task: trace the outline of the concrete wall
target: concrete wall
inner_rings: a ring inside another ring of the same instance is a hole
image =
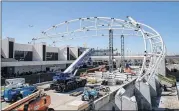
[[[9,42],[8,38],[4,39],[3,39],[1,43],[2,43],[2,49],[4,53],[5,57],[5,58],[9,58]]]
[[[152,108],[152,103],[155,104],[156,104],[156,97],[152,102],[151,98],[155,97],[158,95],[151,91],[151,87],[153,87],[156,92],[158,91],[157,88],[159,89],[159,87],[155,80],[157,79],[153,78],[150,80],[154,80],[151,83],[151,84],[146,83],[142,81],[140,82],[130,82],[129,84],[125,85],[119,90],[118,91],[115,98],[115,102],[117,106],[120,110],[151,110]]]
[[[150,88],[151,97],[156,97],[157,95],[157,91],[156,87],[157,89],[156,85],[156,81],[155,77],[151,77],[150,82],[149,80]]]
[[[4,52],[1,47],[1,54],[5,59],[6,57]]]
[[[27,66],[42,65],[51,65],[66,64],[70,64],[74,61],[22,61],[18,62],[2,62],[1,66],[2,65],[1,67],[5,67],[18,66]]]
[[[18,73],[26,72],[30,72],[28,71],[35,72],[40,71],[44,71],[47,69],[45,68],[49,66],[42,66],[42,69],[41,66],[21,66],[19,67],[15,67],[15,73],[20,72]]]
[[[69,47],[70,50],[70,54],[74,56],[76,58],[78,58],[78,47]]]
[[[119,110],[137,110],[138,108],[136,99],[135,95],[134,91],[135,93],[134,81],[132,82],[128,83],[130,84],[125,85],[120,89],[118,91],[116,95],[115,96],[115,103],[117,106]]]
[[[101,107],[99,111],[118,111],[119,110],[114,101],[113,99],[112,101],[108,101],[110,102],[106,105],[105,104],[102,108]]]
[[[151,105],[151,98],[150,89],[150,85],[142,81],[140,82],[136,82],[135,85],[135,94],[138,105],[138,109],[141,110],[151,110],[152,106]]]
[[[158,69],[158,73],[164,76],[166,76],[166,68],[165,57],[162,61],[161,59],[161,63],[159,65]]]
[[[110,97],[109,99],[110,96],[109,95],[105,95],[105,96],[101,98],[96,102],[94,103],[95,107],[94,105],[95,110],[100,110],[98,109],[102,108],[102,106],[105,106],[108,102],[109,104]]]
[[[46,52],[53,52],[58,53],[58,47],[54,47],[46,46]]]
[[[61,47],[55,47],[47,46],[46,43],[42,43],[30,44],[24,44],[14,43],[14,51],[18,50],[19,51],[32,51],[33,53],[33,61],[42,61],[43,59],[43,48],[42,50],[43,45],[46,45],[46,52],[53,52],[58,53],[58,60],[67,60],[67,46]],[[6,38],[2,40],[2,49],[1,49],[3,53],[3,55],[5,58],[9,58],[9,41],[11,41],[15,42],[15,39],[13,38]],[[69,47],[69,50],[72,56],[74,56],[76,59],[78,56],[78,47]]]
[[[120,97],[117,99],[116,100],[118,107],[119,110],[137,110],[137,103],[135,97],[135,96],[130,97],[126,96],[121,96],[123,97]]]
[[[15,72],[16,74],[19,70],[19,73],[25,72],[29,72],[29,71],[33,72],[42,71],[46,71],[47,66],[48,67],[51,68],[49,67],[54,67],[54,65],[45,65],[45,67],[43,64],[42,68],[39,64],[38,66],[23,66],[17,67],[19,66],[15,67]],[[55,65],[57,67],[61,69],[65,69],[66,67],[66,65]]]
[[[150,89],[151,99],[152,107],[158,107],[158,101],[156,101],[156,98],[160,96],[161,94],[162,89],[160,84],[158,80],[158,77],[156,76],[154,77],[152,77],[149,83],[150,85]]]
[[[28,44],[24,44],[14,43],[14,50],[17,51],[15,50],[20,51],[33,51],[33,46]]]
[[[34,44],[33,49],[33,61],[42,61],[43,59],[42,45],[41,43],[39,44]]]
[[[126,84],[124,84],[120,86],[116,86],[116,87],[120,87],[119,88],[115,90],[108,95],[106,95],[99,99],[94,102],[94,109],[97,110],[113,110],[111,109],[119,110],[119,108],[117,106],[119,105],[116,105],[121,103],[116,102],[118,103],[116,104],[115,102],[116,94],[118,90],[119,89],[123,87],[129,87],[129,91],[126,92],[127,94],[132,95],[134,87],[134,84],[135,80],[133,80],[133,81]],[[130,104],[123,104],[127,106]]]
[[[58,52],[59,52],[58,56],[58,60],[67,60],[67,47],[63,47],[59,48]]]

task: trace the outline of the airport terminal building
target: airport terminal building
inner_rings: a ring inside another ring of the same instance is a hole
[[[16,43],[14,38],[6,38],[2,40],[1,57],[2,66],[1,70],[3,78],[4,77],[9,77],[17,75],[21,75],[23,73],[32,73],[47,72],[62,71],[68,67],[73,61],[81,55],[86,48],[82,47],[71,47],[67,46],[61,47],[55,47],[49,46],[45,43],[27,44],[22,44]],[[93,65],[102,65],[103,62],[107,62],[109,57],[109,50],[107,49],[95,49],[91,57]],[[136,65],[141,65],[143,58],[143,56],[125,56],[125,58],[126,62],[135,64]],[[121,58],[120,55],[116,49],[114,49],[114,57],[116,66],[119,67]]]
[[[14,74],[19,74],[25,72],[32,72],[32,73],[40,71],[48,71],[59,70],[63,70],[77,58],[79,57],[82,52],[83,52],[84,48],[80,47],[67,47],[69,46],[63,47],[55,47],[47,46],[47,44],[46,43],[30,44],[22,44],[16,43],[14,38],[6,38],[2,40],[1,56],[2,68],[2,76],[11,76]]]

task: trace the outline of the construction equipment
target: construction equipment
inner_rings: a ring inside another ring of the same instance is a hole
[[[89,69],[86,71],[87,73],[97,71],[105,72],[106,70],[106,66],[105,65],[101,65],[101,66]]]
[[[51,101],[50,96],[45,94],[46,93],[42,93],[42,90],[40,90],[36,92],[16,102],[10,105],[3,109],[1,110],[7,111],[5,110],[10,111],[14,110],[21,111],[27,111],[36,110],[49,111],[53,111],[53,108],[48,108],[48,107],[51,103]]]
[[[53,108],[49,108],[49,106],[51,103],[51,99],[49,95],[46,95],[44,92],[44,94],[37,97],[32,100],[31,100],[28,102],[22,105],[15,110],[20,111],[30,111],[34,110],[47,111],[54,111],[54,109]]]
[[[128,65],[130,64],[126,64],[126,67],[124,68],[124,72],[129,73],[133,75],[134,75],[136,74],[132,71],[130,66]]]
[[[92,86],[90,87],[85,88],[85,90],[84,91],[81,99],[83,100],[81,101],[91,101],[89,100],[94,101],[94,99],[99,97],[99,91],[97,90]]]
[[[5,89],[3,93],[3,97],[6,102],[15,102],[33,93],[37,91],[37,87],[36,86],[32,86],[24,85],[18,88],[13,88]]]
[[[79,57],[79,58],[74,61],[64,72],[58,73],[54,76],[53,77],[53,81],[54,81],[50,86],[50,88],[55,90],[59,92],[66,92],[80,87],[84,87],[87,82],[86,78],[78,77],[75,76],[78,70],[81,66],[83,66],[84,63],[89,60],[89,56],[92,51],[92,49],[88,49],[82,53]]]
[[[12,79],[6,79],[5,82],[5,87],[6,89],[9,88],[7,89],[13,88],[17,88],[23,86],[25,83],[25,78],[16,78]]]

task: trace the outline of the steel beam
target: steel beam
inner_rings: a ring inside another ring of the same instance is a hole
[[[113,30],[111,28],[109,31],[109,72],[111,73],[113,70]]]
[[[122,73],[125,66],[125,62],[124,53],[125,53],[124,48],[124,35],[121,35],[121,67],[122,71],[121,69]]]

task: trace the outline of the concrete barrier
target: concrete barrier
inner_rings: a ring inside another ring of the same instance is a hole
[[[136,98],[134,92],[135,87],[134,86],[134,81],[132,82],[129,83],[131,84],[128,84],[119,89],[115,96],[115,103],[119,110],[137,110],[138,108]]]
[[[94,108],[95,110],[99,110],[102,106],[105,106],[108,102],[109,104],[109,99],[110,101],[109,96],[110,98],[109,94],[107,95],[106,95],[103,97],[99,99],[97,100],[99,101],[94,101]]]
[[[156,97],[157,95],[156,82],[156,81],[155,77],[152,77],[149,82],[150,86],[150,91],[151,97]]]
[[[141,110],[151,110],[152,109],[151,102],[150,86],[148,83],[141,81],[140,82],[136,82],[135,85],[135,95],[138,105],[138,109]]]
[[[131,84],[134,84],[135,80],[136,79],[132,80],[132,81],[127,83],[120,86],[119,85],[117,89],[102,97],[94,101],[93,106],[94,104],[94,110],[97,110],[106,109],[102,107],[105,107],[110,106],[107,108],[112,110],[113,106],[115,106],[115,103],[113,102],[113,104],[112,106],[111,103],[113,100],[114,101],[115,97],[116,94],[119,89],[125,86],[127,86]]]

